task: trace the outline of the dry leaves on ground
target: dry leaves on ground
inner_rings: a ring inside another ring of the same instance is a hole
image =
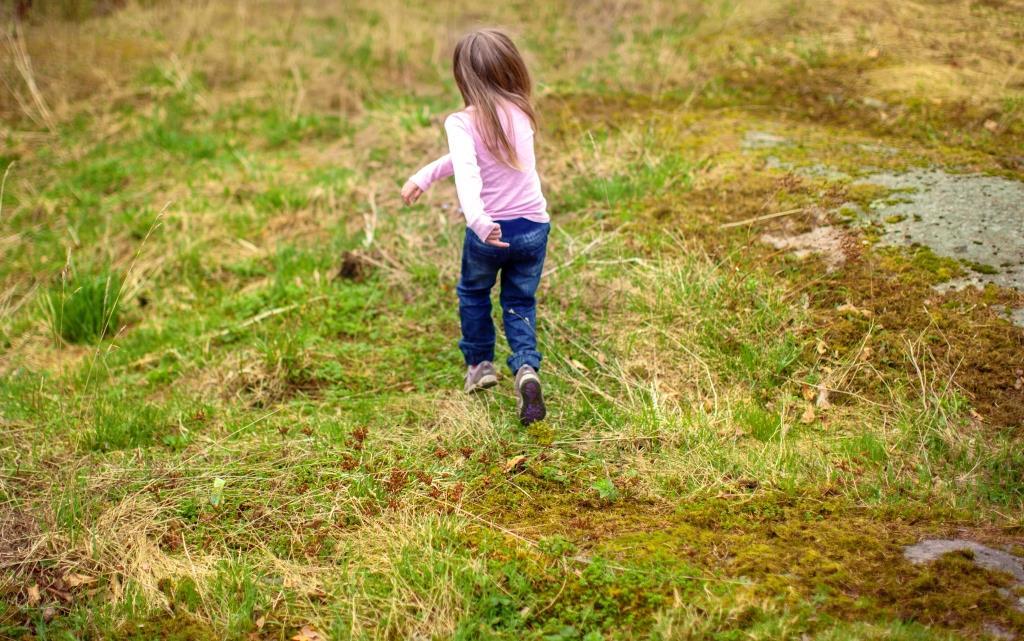
[[[322,634],[312,627],[308,625],[304,625],[298,632],[297,634],[291,637],[291,641],[326,641],[326,638]]]

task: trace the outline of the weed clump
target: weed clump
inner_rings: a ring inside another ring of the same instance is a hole
[[[364,255],[357,251],[348,251],[343,254],[341,263],[336,275],[338,279],[359,282],[363,281],[371,270],[371,264]]]
[[[121,278],[112,272],[104,272],[96,275],[77,275],[63,282],[60,288],[51,292],[44,302],[44,312],[53,335],[60,340],[76,344],[96,343],[117,329],[120,311]]]

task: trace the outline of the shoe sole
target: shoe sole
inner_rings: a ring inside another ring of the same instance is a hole
[[[495,375],[483,375],[473,386],[465,387],[465,392],[469,394],[473,393],[493,387],[499,382]]]
[[[520,410],[519,408],[520,421],[525,426],[545,418],[546,414],[546,410],[540,384],[537,380],[533,379],[524,381],[520,386],[519,392]]]

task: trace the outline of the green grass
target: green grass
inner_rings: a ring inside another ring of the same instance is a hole
[[[687,191],[692,184],[693,162],[680,156],[669,155],[654,162],[634,163],[626,166],[623,172],[606,178],[583,176],[577,178],[572,189],[562,195],[562,202],[557,203],[557,210],[572,212],[596,207],[605,212],[628,210],[627,205],[645,198],[655,197],[669,190]]]
[[[44,304],[46,318],[54,336],[70,343],[93,343],[118,331],[120,314],[122,286],[120,278],[112,273],[106,272],[95,275],[76,274],[53,289]]]
[[[55,114],[55,131],[5,97],[5,159],[14,159],[0,215],[0,638],[291,639],[307,624],[330,639],[514,639],[518,641],[624,639],[978,639],[989,624],[1024,633],[1024,622],[1000,594],[1006,579],[954,557],[921,567],[903,561],[902,546],[955,530],[996,545],[1019,534],[1024,497],[1020,431],[1013,419],[1013,360],[1024,340],[992,311],[1019,301],[1008,289],[940,296],[929,287],[972,268],[921,247],[905,252],[871,246],[873,229],[856,229],[859,253],[835,271],[774,252],[756,240],[761,233],[796,234],[823,223],[810,216],[775,219],[741,230],[720,224],[793,208],[886,199],[885,190],[822,176],[796,177],[773,166],[901,169],[926,164],[1005,174],[1020,134],[1017,88],[960,104],[893,92],[890,121],[862,105],[870,77],[896,63],[945,60],[938,52],[880,46],[865,8],[826,22],[800,3],[652,3],[650,7],[550,5],[430,8],[222,5],[135,7],[78,22],[54,23],[49,8],[24,27],[43,93]],[[402,207],[397,188],[419,164],[444,152],[441,120],[459,105],[442,36],[465,21],[517,24],[538,85],[538,156],[554,222],[539,308],[548,419],[525,430],[517,424],[508,374],[488,395],[462,395],[456,293],[462,228],[451,185],[437,185],[415,207]],[[978,6],[968,27],[984,34],[968,64],[988,59],[1008,40],[988,12],[1010,11]],[[741,142],[747,130],[780,132],[792,145],[744,152]],[[944,32],[897,11],[878,21],[937,39]],[[992,104],[1004,110],[998,135],[981,126]],[[976,356],[981,351],[1005,376],[991,378]],[[92,96],[93,67],[110,73]]]

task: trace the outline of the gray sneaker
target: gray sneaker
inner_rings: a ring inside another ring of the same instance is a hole
[[[517,372],[515,382],[515,388],[517,400],[517,405],[521,423],[525,426],[545,418],[546,412],[542,394],[540,380],[536,370],[528,365],[523,365]]]
[[[468,366],[465,379],[465,393],[471,393],[492,387],[498,383],[497,375],[493,363],[489,361],[483,361],[476,365]]]

